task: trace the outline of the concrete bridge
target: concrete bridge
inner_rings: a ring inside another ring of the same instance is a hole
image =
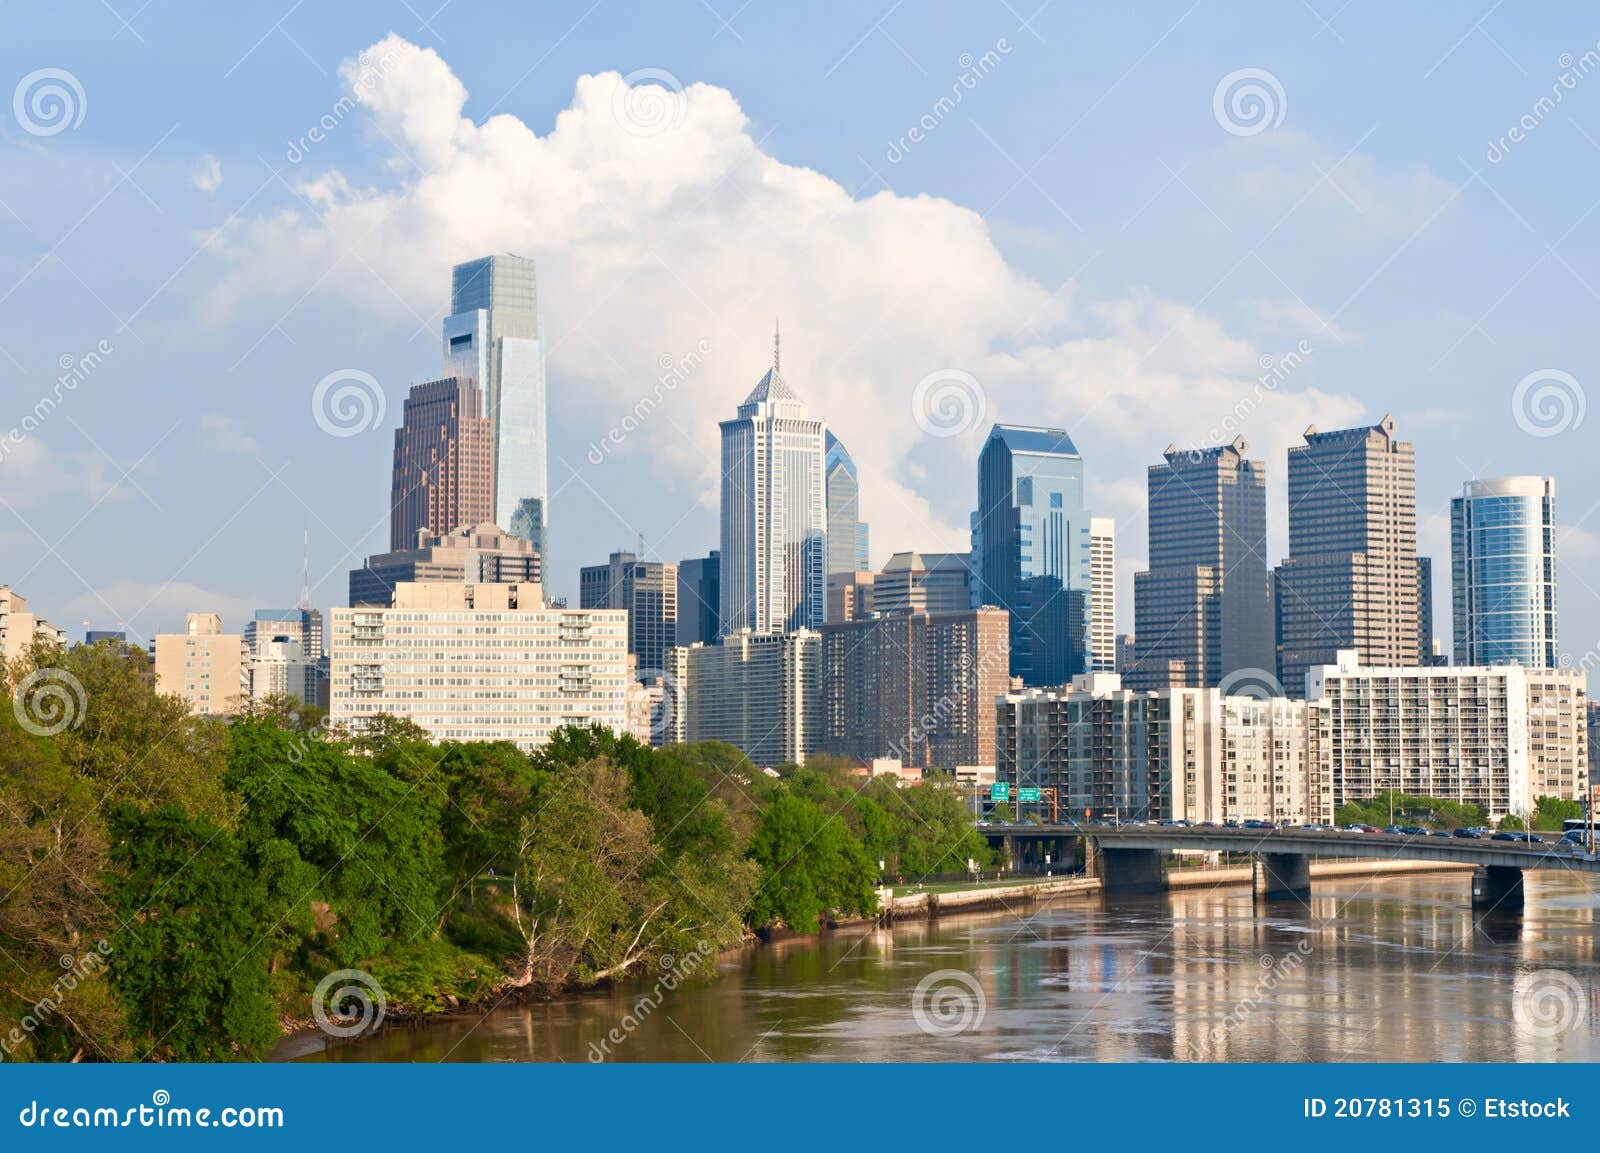
[[[1563,841],[1498,841],[1485,834],[1479,839],[1406,834],[1370,833],[1290,827],[1264,828],[1158,824],[1087,825],[988,824],[979,831],[1013,849],[1034,841],[1055,846],[1056,860],[1065,842],[1085,838],[1088,871],[1100,877],[1106,893],[1158,892],[1167,888],[1163,856],[1175,852],[1252,853],[1256,859],[1256,892],[1265,899],[1309,899],[1311,857],[1422,861],[1474,866],[1472,902],[1476,908],[1516,909],[1523,905],[1523,870],[1539,868],[1600,875],[1600,856]]]

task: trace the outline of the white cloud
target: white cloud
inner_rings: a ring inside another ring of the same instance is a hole
[[[181,631],[187,612],[214,612],[221,615],[225,632],[241,632],[245,623],[254,614],[254,607],[248,599],[203,588],[192,583],[122,580],[75,597],[65,603],[69,618],[96,621],[97,627],[125,629],[131,641],[148,645],[157,632]]]
[[[234,417],[207,413],[201,420],[201,428],[210,447],[221,452],[253,456],[260,452],[260,445]]]
[[[421,317],[438,317],[450,264],[488,252],[516,251],[539,259],[555,416],[584,429],[579,446],[618,423],[654,379],[658,361],[706,343],[711,349],[690,385],[676,390],[623,449],[649,458],[681,510],[705,500],[716,482],[718,427],[766,367],[773,317],[782,317],[784,374],[848,445],[862,473],[863,514],[872,525],[876,561],[898,548],[964,548],[974,493],[975,457],[990,420],[1064,425],[1085,451],[1093,495],[1137,483],[1168,442],[1190,443],[1235,423],[1278,473],[1283,451],[1309,422],[1332,428],[1363,413],[1354,399],[1313,389],[1293,376],[1262,391],[1260,356],[1285,351],[1253,344],[1206,314],[1138,291],[1098,303],[1052,292],[1004,261],[981,215],[944,199],[881,192],[859,200],[831,178],[763,153],[732,93],[708,84],[689,84],[655,135],[628,121],[632,95],[615,72],[578,78],[572,102],[545,135],[503,113],[476,125],[464,116],[468,92],[437,53],[389,38],[363,55],[396,60],[360,101],[390,176],[377,188],[356,187],[336,170],[309,174],[298,190],[308,203],[240,222],[225,241],[234,268],[209,302],[219,319],[262,296],[293,303],[313,289],[412,330]],[[938,440],[922,434],[911,413],[912,390],[926,374],[950,367],[973,373],[985,393],[986,420],[966,435]],[[551,485],[584,466],[583,449],[552,443]],[[1123,534],[1143,536],[1142,520],[1129,517]]]
[[[220,162],[214,155],[206,154],[198,158],[193,167],[191,177],[195,187],[207,193],[214,192],[220,187],[223,178]]]

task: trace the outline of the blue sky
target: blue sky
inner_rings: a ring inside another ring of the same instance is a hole
[[[1448,499],[1468,477],[1546,471],[1559,480],[1562,646],[1578,661],[1600,644],[1600,490],[1592,460],[1600,416],[1576,417],[1599,375],[1592,323],[1600,302],[1600,55],[1600,20],[1581,6],[1283,4],[681,4],[193,4],[112,2],[0,11],[4,85],[66,83],[68,124],[23,104],[0,118],[0,428],[22,431],[0,458],[0,577],[68,628],[125,626],[141,640],[207,608],[235,626],[251,608],[294,602],[302,526],[309,525],[316,602],[343,603],[346,569],[385,544],[390,437],[406,388],[435,374],[449,263],[502,248],[539,258],[550,349],[553,589],[575,593],[577,567],[644,537],[649,553],[676,560],[715,547],[715,427],[767,367],[772,317],[783,317],[785,374],[845,439],[862,470],[876,564],[900,548],[957,548],[964,535],[980,438],[993,419],[1067,426],[1085,455],[1093,507],[1118,519],[1123,628],[1131,626],[1131,575],[1144,559],[1143,471],[1165,448],[1245,434],[1273,478],[1273,561],[1283,553],[1283,453],[1308,422],[1328,428],[1393,414],[1417,446],[1422,547],[1436,556],[1438,629],[1448,636]],[[356,370],[379,382],[386,414],[345,437],[326,434],[311,406],[318,381]],[[1239,73],[1267,99],[1264,124],[1231,109],[1219,84]],[[1568,403],[1549,418],[1512,407],[1529,374]],[[23,422],[64,370],[91,364],[42,419]],[[659,366],[700,349],[685,380],[662,392]],[[954,409],[918,413],[917,400],[944,393]],[[295,147],[326,116],[334,124],[309,149]]]

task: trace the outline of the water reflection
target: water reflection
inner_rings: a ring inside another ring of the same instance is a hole
[[[540,1061],[1062,1060],[1139,1061],[1364,1061],[1596,1060],[1600,1045],[1592,1003],[1575,1028],[1531,1028],[1513,1018],[1513,988],[1519,974],[1554,968],[1571,975],[1585,993],[1596,985],[1600,897],[1584,878],[1528,874],[1526,909],[1520,913],[1474,914],[1466,874],[1319,881],[1311,900],[1257,908],[1246,888],[1065,901],[1019,914],[976,916],[755,947],[723,961],[718,979],[663,992],[649,981],[552,1003],[502,1009],[483,1018],[404,1028],[306,1059]],[[966,1009],[966,1017],[917,1016],[912,1000],[919,983],[945,970],[976,977],[975,991],[946,979],[944,1008]],[[955,1035],[937,1035],[944,1021],[977,1025]]]

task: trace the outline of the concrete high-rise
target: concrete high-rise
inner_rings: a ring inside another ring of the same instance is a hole
[[[1306,671],[1332,662],[1339,651],[1355,650],[1367,666],[1411,667],[1422,661],[1416,522],[1415,454],[1413,444],[1395,438],[1396,421],[1389,415],[1373,426],[1326,432],[1308,427],[1303,444],[1288,451],[1288,509],[1289,553],[1275,573],[1278,677],[1289,696],[1304,696]]]
[[[487,519],[531,543],[543,556],[548,550],[547,400],[542,322],[535,261],[511,254],[498,254],[455,265],[452,275],[451,313],[443,321],[444,375],[474,380],[483,393],[484,412],[494,427],[494,513]]]
[[[1127,678],[1132,688],[1215,687],[1232,674],[1271,679],[1275,666],[1271,599],[1266,552],[1266,483],[1264,462],[1246,459],[1247,444],[1242,437],[1227,445],[1201,450],[1182,450],[1169,445],[1163,464],[1148,469],[1149,570],[1135,574],[1136,665]]]
[[[828,574],[826,590],[826,619],[829,624],[869,618],[874,610],[874,586],[878,574],[865,570],[852,572]]]
[[[421,534],[412,547],[369,557],[362,568],[351,570],[349,577],[349,604],[390,606],[396,586],[402,583],[454,582],[477,583],[540,583],[543,561],[531,542],[505,533],[492,524],[483,524],[445,534]]]
[[[580,570],[580,607],[584,609],[625,609],[628,613],[629,650],[635,657],[638,676],[658,676],[666,667],[666,652],[677,644],[679,576],[677,565],[673,563],[644,561],[631,552],[615,552],[604,565],[583,566]]]
[[[317,699],[318,664],[324,655],[324,623],[322,613],[314,608],[257,610],[252,620],[246,623],[243,638],[249,657],[250,694],[255,700],[269,694],[282,692],[314,705]]]
[[[194,715],[226,715],[234,713],[249,695],[249,653],[241,634],[224,634],[220,616],[214,613],[187,613],[184,634],[159,634],[154,639],[154,667],[157,693],[180,696]]]
[[[404,405],[401,427],[395,430],[390,507],[390,548],[396,551],[415,547],[420,533],[444,534],[494,520],[494,431],[492,421],[482,413],[482,393],[474,381],[451,378],[412,386]]]
[[[822,421],[811,418],[803,401],[780,375],[780,364],[775,340],[774,364],[740,405],[734,419],[721,422],[721,632],[726,635],[748,629],[761,634],[821,626],[825,618],[826,512],[824,492],[825,429]]]
[[[1087,668],[1089,658],[1090,520],[1084,502],[1084,467],[1082,458],[1065,429],[996,424],[979,456],[978,479],[979,507],[973,525],[980,603],[1005,608],[1010,614],[1011,673],[1028,685],[1061,685]]]
[[[24,655],[35,641],[61,645],[66,643],[66,635],[64,630],[29,611],[27,600],[8,586],[0,585],[0,660],[9,663]]]
[[[868,604],[858,607],[856,616],[910,613],[946,614],[966,611],[971,607],[973,581],[970,556],[964,553],[937,553],[904,552],[894,554],[881,571],[871,578]]]
[[[712,644],[720,634],[719,622],[721,557],[719,551],[714,550],[707,556],[683,560],[678,563],[678,608],[676,643],[681,646],[703,643]]]
[[[1461,496],[1452,499],[1452,590],[1455,662],[1464,665],[1518,664],[1531,669],[1557,668],[1554,479],[1537,475],[1468,481]]]
[[[1090,517],[1090,593],[1089,672],[1117,672],[1115,534],[1115,523],[1112,518]]]
[[[675,699],[666,706],[672,743],[720,741],[736,746],[759,767],[772,767],[786,763],[800,764],[821,746],[823,731],[821,638],[815,631],[803,629],[780,634],[742,631],[724,636],[718,645],[697,645],[670,650],[667,684]]]
[[[827,545],[827,575],[868,569],[868,526],[859,519],[859,479],[856,465],[843,444],[830,430],[825,435],[825,457],[824,462]]]

